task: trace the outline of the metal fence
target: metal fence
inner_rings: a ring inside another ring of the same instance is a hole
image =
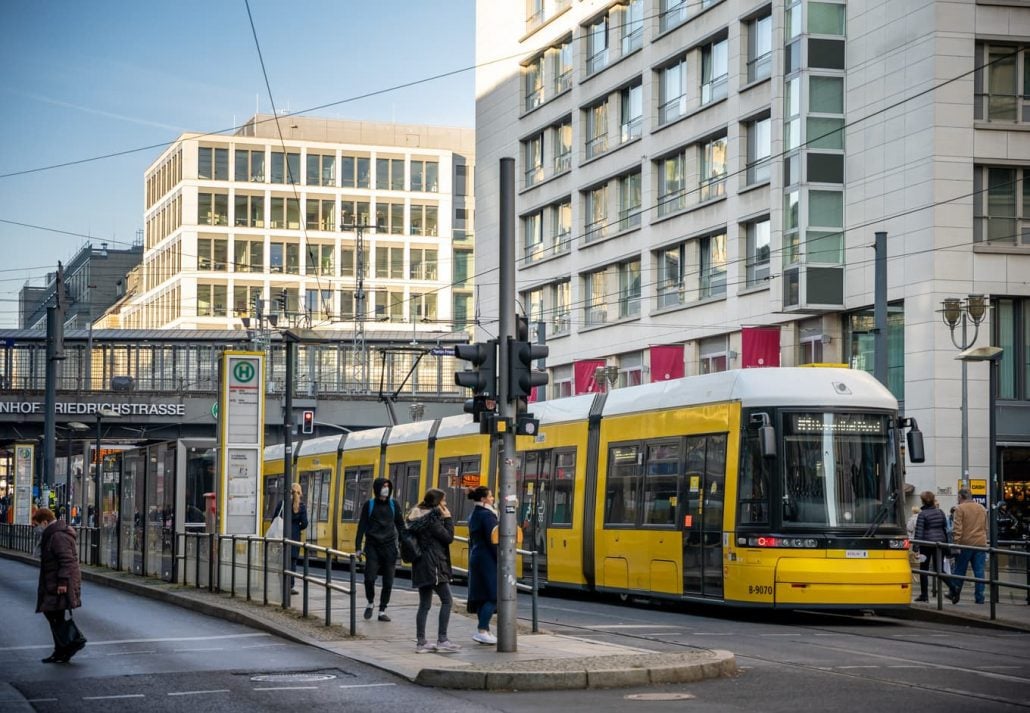
[[[1006,547],[978,547],[912,539],[911,544],[919,547],[919,554],[929,556],[931,552],[937,553],[932,558],[934,567],[924,570],[915,566],[911,569],[915,575],[926,576],[934,581],[938,609],[943,608],[944,590],[950,587],[952,582],[983,584],[989,589],[990,620],[996,619],[996,606],[1000,599],[1000,590],[1005,589],[1025,592],[1025,604],[1030,605],[1030,544],[1026,541],[1004,541],[997,543]],[[943,567],[946,560],[950,563],[951,556],[963,550],[986,553],[988,560],[983,579],[967,573],[962,576],[956,575],[953,568],[946,572]]]

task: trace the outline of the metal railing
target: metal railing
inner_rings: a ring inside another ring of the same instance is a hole
[[[539,633],[538,603],[540,582],[539,582],[538,552],[516,548],[516,554],[530,557],[530,565],[531,569],[530,584],[516,581],[516,589],[520,591],[527,591],[531,593],[531,624],[533,633]],[[468,569],[452,565],[452,572],[456,572],[468,578]],[[454,541],[469,543],[469,538],[461,536],[454,536]]]
[[[286,539],[269,539],[256,535],[224,535],[186,532],[177,534],[185,542],[181,554],[176,555],[177,564],[182,564],[183,585],[189,586],[191,570],[194,588],[203,588],[205,584],[202,574],[206,571],[206,587],[209,591],[221,593],[228,592],[231,598],[237,596],[237,573],[242,565],[245,578],[244,592],[247,602],[254,599],[252,588],[256,568],[260,572],[262,604],[269,605],[269,586],[270,574],[276,575],[281,591],[280,605],[284,608],[289,607],[290,588],[289,580],[302,582],[302,617],[308,617],[310,610],[309,585],[323,587],[325,595],[324,618],[325,626],[331,626],[332,591],[339,592],[349,597],[349,632],[352,637],[356,634],[357,618],[356,554],[308,543]],[[303,565],[301,572],[293,570],[281,571],[282,547],[298,547]],[[349,564],[349,579],[346,585],[333,581],[333,563],[345,561]],[[322,554],[325,559],[325,574],[321,577],[310,573],[311,552]],[[237,559],[240,543],[245,543],[245,563],[240,563]],[[229,576],[228,589],[223,588],[222,575],[227,566]],[[229,542],[230,552],[228,558],[224,556],[224,542]],[[255,549],[258,549],[259,562],[255,562]]]
[[[918,567],[912,567],[912,573],[933,578],[936,585],[937,608],[942,610],[945,587],[951,589],[951,583],[958,581],[984,585],[989,588],[990,620],[996,620],[996,606],[999,601],[999,592],[1001,588],[1020,590],[1026,593],[1025,601],[1030,606],[1030,541],[999,541],[997,545],[1011,545],[1015,547],[979,547],[912,539],[910,544],[919,546],[920,553],[929,557],[933,554],[934,567],[924,570]],[[989,560],[989,568],[985,570],[984,578],[964,575],[960,576],[953,573],[944,571],[944,562],[953,552],[962,550],[987,553]],[[999,560],[1002,556],[1024,560],[1022,568],[1007,567],[1003,570],[999,570]],[[1000,578],[1002,573],[1007,574],[1022,573],[1025,578],[1023,583]],[[1022,545],[1022,550],[1014,548]]]

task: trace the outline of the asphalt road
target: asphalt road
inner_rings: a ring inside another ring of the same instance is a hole
[[[1025,711],[1030,708],[1030,634],[848,614],[780,615],[591,600],[580,597],[549,597],[541,599],[541,618],[545,628],[576,636],[603,639],[656,650],[681,650],[685,647],[728,649],[736,654],[741,673],[734,678],[646,689],[490,693],[429,690],[359,663],[241,626],[88,582],[84,584],[84,608],[75,616],[91,642],[70,665],[45,665],[38,661],[52,649],[44,617],[33,612],[37,571],[31,566],[7,560],[0,564],[0,680],[9,682],[20,701],[0,701],[0,711],[214,711],[279,711],[331,706],[337,710],[411,713],[424,710],[532,712],[666,711],[744,712],[813,711]]]

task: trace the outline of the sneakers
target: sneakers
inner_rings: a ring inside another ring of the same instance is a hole
[[[496,637],[488,631],[477,631],[472,637],[473,640],[480,644],[487,645],[492,645],[497,643]]]
[[[373,615],[373,605],[368,605],[364,611],[363,618],[366,620],[370,620]]]
[[[435,644],[435,648],[438,653],[455,653],[461,650],[461,646],[453,643],[448,640],[442,640],[444,641],[439,641]]]
[[[385,610],[381,610],[378,615],[378,621],[383,622],[390,622],[391,618],[387,614]]]
[[[928,600],[927,596],[923,595],[918,597],[913,601],[917,602],[928,602]]]
[[[300,593],[300,591],[295,587],[293,588],[292,588],[290,593],[293,595],[299,595]]]
[[[415,653],[420,654],[435,652],[437,649],[437,645],[432,643],[424,642],[418,642],[416,646]]]

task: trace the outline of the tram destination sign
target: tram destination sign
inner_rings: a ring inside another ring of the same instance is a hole
[[[186,404],[173,402],[80,402],[58,401],[55,405],[56,415],[79,416],[94,416],[103,408],[109,409],[120,416],[186,416]],[[44,403],[40,401],[0,401],[0,415],[6,414],[29,415],[44,413]]]

